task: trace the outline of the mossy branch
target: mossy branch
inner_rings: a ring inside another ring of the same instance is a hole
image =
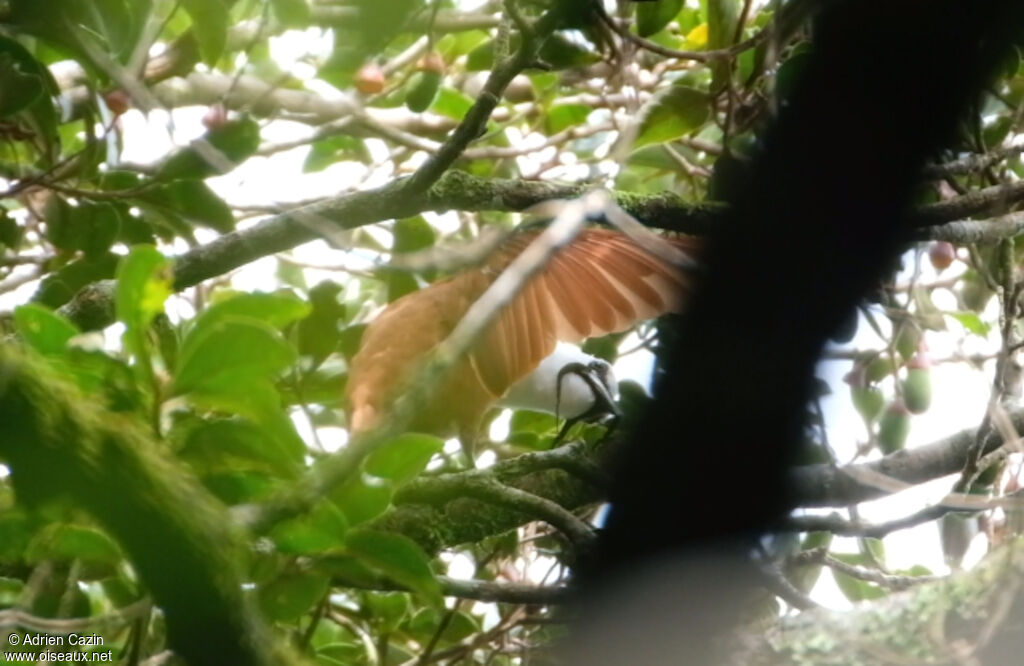
[[[65,497],[92,515],[119,542],[166,619],[169,647],[194,666],[294,664],[300,661],[279,643],[254,609],[251,597],[243,593],[241,570],[245,553],[240,537],[233,532],[225,510],[187,472],[172,462],[133,418],[104,410],[57,373],[46,361],[10,345],[0,346],[0,454],[10,469],[18,501],[32,506]]]
[[[857,666],[868,664],[929,663],[1013,663],[986,651],[990,646],[999,644],[995,637],[1019,634],[1022,609],[1019,591],[1024,578],[1024,543],[1019,539],[1000,548],[972,570],[923,584],[847,611],[816,609],[786,619],[765,634],[745,637],[736,643],[750,646],[750,652],[734,659],[733,663],[774,665]]]

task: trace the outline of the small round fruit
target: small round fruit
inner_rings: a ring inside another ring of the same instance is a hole
[[[921,414],[929,408],[932,398],[932,390],[930,372],[931,361],[927,354],[923,352],[919,352],[910,359],[907,365],[907,376],[903,383],[903,395],[906,407],[912,414]]]
[[[884,398],[880,389],[876,386],[865,386],[861,387],[853,386],[851,389],[851,398],[854,406],[866,423],[873,423],[880,415],[884,406]]]
[[[971,311],[980,313],[985,309],[995,292],[988,287],[980,278],[973,277],[969,274],[964,280],[960,292],[960,297],[966,309]]]
[[[441,73],[433,71],[425,70],[414,73],[409,82],[407,89],[405,102],[408,109],[416,113],[422,112],[429,108],[438,94],[442,77]]]
[[[443,74],[445,70],[445,63],[443,57],[437,52],[432,51],[426,54],[417,62],[416,69],[420,71],[430,72],[434,72],[439,74]]]
[[[125,91],[120,89],[115,89],[104,94],[103,99],[108,109],[116,116],[122,115],[131,108],[131,99]]]
[[[946,241],[938,241],[931,245],[928,253],[931,264],[940,273],[950,266],[956,258],[956,248],[950,243]]]
[[[915,353],[919,347],[922,337],[921,331],[913,324],[908,322],[900,325],[896,338],[893,342],[896,349],[900,355],[905,359],[911,358]]]
[[[386,77],[382,68],[376,63],[370,62],[362,66],[357,72],[354,80],[354,84],[357,90],[366,95],[376,94],[381,92],[384,88],[386,84]]]
[[[216,103],[209,106],[203,116],[201,122],[209,131],[223,127],[228,121],[228,114],[226,109],[222,103]]]
[[[903,449],[910,431],[911,419],[910,412],[902,401],[897,398],[883,413],[879,424],[878,439],[879,446],[883,453],[887,455]]]

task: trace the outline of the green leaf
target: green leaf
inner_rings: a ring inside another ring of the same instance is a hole
[[[80,388],[86,393],[92,395],[108,409],[115,412],[127,412],[139,410],[144,403],[135,372],[127,363],[100,350],[86,349],[76,346],[72,346],[67,349],[63,367],[69,371]]]
[[[10,53],[0,53],[0,117],[7,117],[23,111],[43,96],[44,86],[39,76],[34,74],[25,72]]]
[[[288,476],[288,468],[293,464],[289,457],[283,458],[270,433],[252,422],[240,419],[218,419],[200,423],[189,430],[179,455],[194,468],[204,473],[208,472],[244,469],[256,470],[280,476]]]
[[[192,30],[199,48],[200,53],[204,62],[212,66],[219,59],[225,48],[228,28],[230,24],[229,4],[221,0],[182,0],[182,6],[192,19]]]
[[[0,608],[9,608],[18,604],[24,589],[25,583],[19,579],[4,577],[0,577]]]
[[[89,563],[116,564],[121,561],[121,554],[117,545],[104,533],[90,527],[60,523],[50,525],[37,533],[28,546],[25,553],[26,560],[33,563],[48,560],[66,560],[79,559]]]
[[[118,320],[126,325],[126,340],[130,341],[129,347],[137,353],[145,342],[146,331],[155,316],[163,311],[164,302],[172,291],[169,262],[155,247],[148,245],[140,245],[133,248],[120,264],[117,275],[117,285],[115,293],[115,310]]]
[[[419,290],[419,284],[413,275],[408,272],[396,269],[385,268],[378,271],[386,284],[387,301],[390,303],[405,295],[413,292]]]
[[[405,620],[410,610],[411,604],[410,594],[403,592],[367,592],[363,597],[363,605],[371,614],[371,621],[376,631],[383,633],[392,633]]]
[[[364,523],[382,514],[390,505],[393,492],[389,485],[382,481],[374,481],[358,477],[349,481],[331,494],[331,499],[343,510],[349,525],[356,525]]]
[[[23,236],[22,229],[15,220],[8,215],[6,209],[0,209],[0,246],[4,246],[13,250],[17,250],[21,243]]]
[[[576,126],[585,123],[593,109],[591,106],[582,104],[556,104],[551,106],[545,118],[546,131],[550,134],[558,133],[570,127]]]
[[[538,54],[538,60],[544,63],[546,69],[558,70],[582,67],[601,61],[601,56],[592,49],[585,47],[561,34],[557,33],[548,38],[541,47]],[[484,71],[494,68],[494,42],[492,40],[479,45],[467,54],[466,67],[468,71]],[[513,51],[520,46],[520,35],[516,34],[510,41],[510,47]]]
[[[21,338],[39,352],[45,355],[60,355],[65,353],[67,349],[67,342],[73,337],[79,333],[78,329],[69,321],[45,307],[31,303],[14,308],[14,321],[16,329]]]
[[[338,349],[346,359],[350,361],[357,351],[361,343],[361,339],[367,327],[367,324],[357,324],[344,328],[340,333]]]
[[[510,432],[515,433],[532,433],[538,435],[549,434],[558,427],[558,420],[551,414],[532,411],[523,409],[514,411],[510,421]]]
[[[209,491],[221,501],[229,506],[262,501],[271,495],[277,487],[276,480],[266,473],[249,471],[225,471],[227,472],[209,474],[201,476],[202,483]]]
[[[308,173],[320,171],[338,162],[348,160],[354,160],[366,165],[372,164],[372,157],[362,138],[348,135],[335,135],[313,142],[302,168],[304,173]]]
[[[195,141],[171,155],[159,168],[156,175],[158,179],[166,181],[181,179],[195,180],[226,173],[253,155],[259,149],[260,135],[259,125],[252,118],[244,117],[214,128]],[[208,0],[196,0],[204,3]],[[217,3],[221,0],[210,0]]]
[[[407,482],[423,471],[432,457],[443,449],[444,441],[436,436],[414,433],[406,433],[388,441],[371,453],[364,464],[367,473],[401,484]]]
[[[711,50],[726,48],[732,45],[736,37],[740,16],[742,0],[707,0],[707,12],[708,36],[707,47]],[[712,75],[712,90],[721,90],[731,74],[730,64],[720,60],[710,63]]]
[[[969,311],[961,312],[949,312],[943,313],[957,320],[969,333],[983,337],[987,337],[991,328],[990,324],[983,321],[977,313]]]
[[[602,58],[594,49],[583,46],[559,33],[555,33],[548,38],[541,47],[538,55],[540,60],[556,70],[584,67],[599,62]]]
[[[305,0],[271,0],[271,5],[278,21],[283,25],[287,27],[302,27],[309,24],[310,16],[310,8]]]
[[[92,0],[88,3],[77,0],[48,0],[44,2],[29,0],[9,0],[5,4],[4,22],[17,26],[16,33],[27,33],[43,38],[59,48],[68,50],[94,73],[106,80],[106,58],[97,62],[90,56],[98,50],[106,56],[122,63],[126,62],[137,42],[148,8],[136,0]]]
[[[308,293],[312,307],[309,315],[298,323],[298,350],[301,355],[312,356],[317,366],[338,347],[341,335],[340,327],[347,312],[345,305],[339,301],[338,297],[342,289],[341,285],[328,280],[315,285]]]
[[[143,201],[173,213],[194,225],[205,226],[224,233],[233,230],[235,223],[233,214],[229,206],[202,180],[181,179],[149,190],[139,196]]]
[[[239,317],[253,319],[278,329],[282,328],[293,322],[308,316],[312,309],[310,305],[288,292],[270,293],[255,292],[234,294],[213,304],[194,320],[193,329],[211,325],[215,322]]]
[[[731,45],[734,38],[741,8],[742,0],[706,0],[708,28],[709,30],[708,43],[709,49],[717,49],[726,47]]]
[[[192,404],[211,410],[244,416],[260,426],[279,448],[273,455],[284,464],[290,465],[290,469],[280,469],[293,475],[305,451],[305,446],[295,430],[294,425],[281,408],[280,396],[271,381],[262,375],[264,368],[254,369],[249,365],[236,368],[228,366],[186,391]]]
[[[279,387],[282,401],[284,405],[313,404],[335,407],[339,409],[343,407],[342,401],[348,377],[344,363],[337,362],[313,371],[303,373],[297,386],[291,382],[282,383]],[[313,413],[313,421],[319,425],[340,425],[339,412],[335,409]]]
[[[443,603],[440,586],[430,568],[429,558],[417,544],[405,536],[362,528],[350,531],[346,537],[346,550],[372,569],[422,596],[425,600],[435,606],[440,607]]]
[[[431,111],[457,121],[461,121],[474,102],[472,98],[457,90],[446,86],[442,86],[439,91],[431,107]]]
[[[343,538],[348,526],[344,514],[332,503],[323,500],[309,513],[301,517],[279,523],[270,534],[280,552],[296,555],[316,555],[341,549],[344,542]]]
[[[143,596],[140,591],[137,583],[128,579],[122,574],[103,579],[101,582],[102,589],[108,600],[112,603],[115,608],[122,608],[140,600]]]
[[[298,618],[322,599],[329,589],[329,579],[321,574],[310,572],[300,572],[284,575],[259,589],[260,605],[267,617],[276,621],[291,621]]]
[[[26,125],[35,134],[43,164],[49,166],[60,151],[60,140],[58,126],[58,116],[51,98],[59,93],[59,87],[47,67],[36,59],[20,42],[0,34],[0,58],[9,64],[17,73],[34,78],[35,84],[24,81],[27,85],[26,90],[10,88],[20,80],[19,76],[8,77],[8,81],[0,89],[2,96],[11,93],[16,101],[10,102],[3,100],[2,105],[6,111],[13,114],[16,107],[19,114],[18,120]],[[37,11],[46,11],[42,3],[32,3]],[[25,101],[31,95],[31,100]]]
[[[439,644],[446,645],[457,643],[475,634],[481,630],[479,622],[471,615],[463,611],[455,611],[447,621],[446,625],[439,638]],[[408,631],[416,640],[424,643],[430,641],[440,628],[443,620],[443,611],[435,608],[421,608],[410,620],[407,626]]]
[[[117,238],[121,225],[121,213],[116,206],[106,202],[82,202],[73,206],[61,197],[54,195],[47,200],[44,210],[47,237],[56,247],[67,250],[81,250],[89,256],[97,256],[107,252]]]
[[[637,31],[640,36],[645,37],[652,35],[662,30],[679,12],[684,4],[684,0],[657,0],[653,2],[647,2],[637,5],[636,11]]]
[[[657,143],[664,143],[688,134],[703,125],[709,117],[709,99],[706,93],[690,87],[675,85],[656,94],[641,111],[640,126],[634,144],[634,149]]]
[[[117,255],[106,253],[96,257],[82,257],[67,264],[45,277],[33,297],[34,301],[56,309],[71,299],[82,287],[93,282],[113,277],[120,259]]]
[[[398,253],[421,250],[432,246],[436,240],[436,230],[421,216],[400,219],[396,221],[393,228],[394,240],[392,251]]]
[[[238,317],[199,322],[184,339],[174,382],[174,393],[181,394],[204,388],[219,392],[232,382],[275,375],[291,365],[296,359],[295,352],[279,332],[265,323],[248,318]],[[219,382],[222,377],[227,377],[229,382]]]

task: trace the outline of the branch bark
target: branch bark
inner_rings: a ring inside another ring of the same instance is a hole
[[[842,507],[892,494],[912,485],[960,472],[966,463],[968,454],[977,437],[976,429],[967,429],[929,445],[903,450],[872,462],[836,467],[825,464],[803,466],[790,470],[787,480],[787,487],[795,504],[804,507]],[[1003,443],[998,431],[992,431],[985,440],[982,453],[990,452]],[[1007,414],[1017,432],[1024,428],[1024,408]]]
[[[733,659],[733,663],[760,665],[779,665],[848,666],[862,664],[933,663],[1013,663],[1016,659],[1006,660],[1006,655],[985,654],[991,645],[1019,645],[1021,605],[1020,587],[1024,577],[1024,543],[1019,539],[993,553],[974,569],[932,582],[928,582],[847,611],[815,609],[784,619],[765,634],[752,632],[737,642],[748,646],[746,653]]]
[[[448,210],[517,212],[551,199],[573,199],[589,189],[585,184],[566,185],[547,182],[478,178],[459,171],[449,171],[424,194],[403,193],[401,180],[374,189],[343,194],[326,201],[302,207],[267,218],[249,229],[232,232],[180,255],[175,261],[174,286],[179,291],[274,253],[284,251],[333,231],[347,230],[386,220],[410,216],[429,211],[443,212]],[[1004,187],[991,188],[936,204],[921,206],[913,216],[920,231],[917,237],[972,242],[1019,235],[1024,225],[1016,214],[990,221],[952,221],[965,216],[985,213],[1024,200],[1024,181]],[[722,224],[727,211],[724,205],[715,203],[693,204],[670,192],[645,195],[619,191],[610,193],[618,205],[649,227],[703,236]],[[62,307],[61,313],[86,331],[102,328],[113,322],[112,289],[106,282],[82,289],[71,302]]]

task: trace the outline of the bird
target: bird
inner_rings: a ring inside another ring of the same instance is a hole
[[[614,397],[614,381],[608,364],[568,344],[629,329],[640,322],[681,309],[692,280],[686,272],[641,248],[630,236],[611,228],[587,228],[552,256],[544,268],[530,278],[514,298],[486,326],[469,351],[450,368],[426,403],[419,406],[407,430],[445,437],[458,436],[465,451],[471,451],[486,412],[494,405],[524,408],[575,417],[595,407],[602,386]],[[494,280],[540,232],[533,230],[514,234],[481,263],[396,299],[366,326],[359,349],[350,361],[347,386],[349,434],[356,435],[377,426],[414,374]],[[692,259],[700,249],[698,238],[678,236],[665,239]]]

